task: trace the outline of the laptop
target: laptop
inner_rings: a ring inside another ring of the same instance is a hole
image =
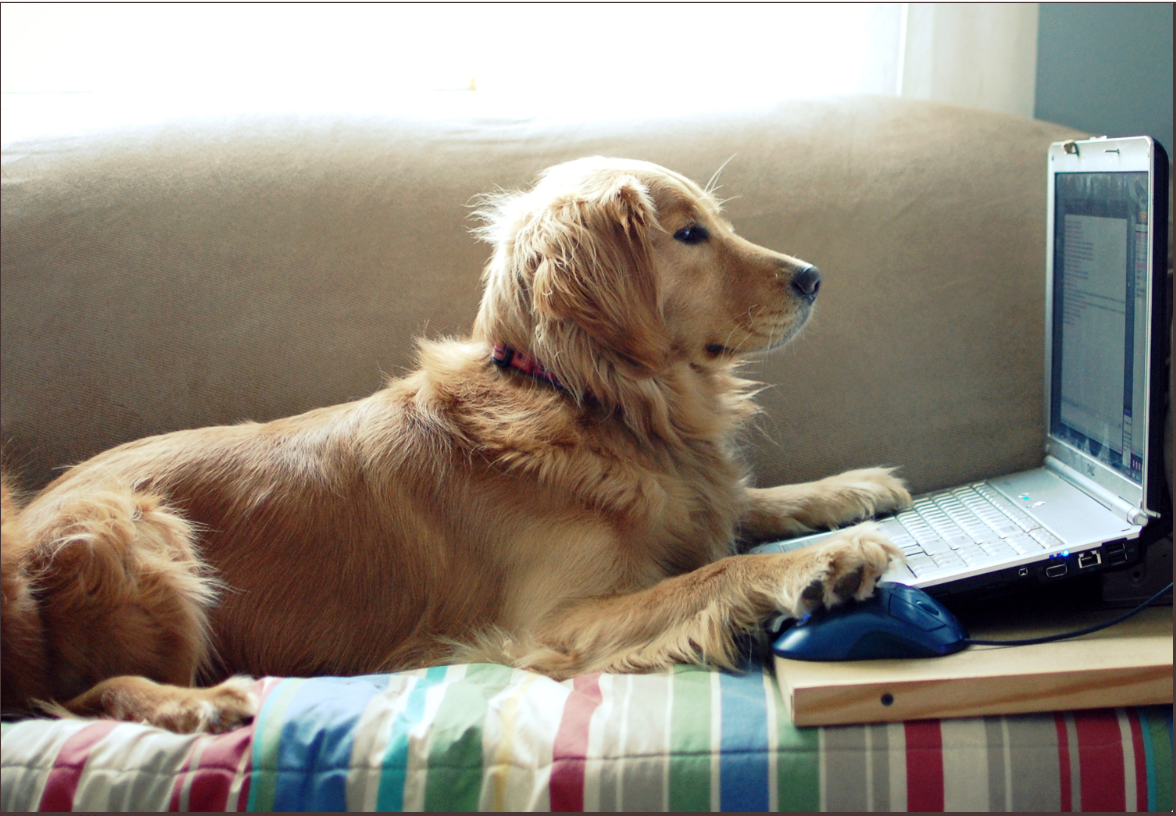
[[[1166,315],[1167,286],[1168,160],[1163,148],[1148,136],[1057,142],[1048,150],[1045,373],[1046,440],[1043,464],[1038,468],[917,496],[911,510],[878,520],[883,532],[906,553],[906,564],[894,564],[882,580],[917,586],[937,596],[1057,581],[1138,563],[1144,545],[1171,527],[1163,470],[1163,433],[1168,329]],[[813,544],[835,533],[821,533],[758,546],[752,552],[781,552]]]

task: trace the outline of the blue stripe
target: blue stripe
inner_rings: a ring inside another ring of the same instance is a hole
[[[750,660],[743,674],[720,673],[721,725],[720,792],[720,809],[725,812],[762,812],[768,809],[768,707],[761,665],[755,660]]]
[[[417,682],[410,692],[404,707],[395,718],[383,762],[377,797],[376,810],[383,812],[403,811],[404,797],[407,768],[410,729],[423,719],[427,691],[431,688],[441,683],[446,675],[446,666],[430,667],[423,678]]]
[[[307,810],[312,811],[347,811],[346,784],[351,762],[355,725],[370,701],[387,687],[387,675],[349,678],[319,678],[307,681],[300,687],[286,709],[277,753],[276,788],[273,805],[275,811]]]
[[[287,702],[295,694],[298,687],[307,680],[296,678],[288,678],[279,682],[271,691],[254,721],[254,729],[249,792],[246,808],[248,812],[270,812],[273,808],[273,795],[277,780],[278,752],[281,742],[281,719]],[[270,737],[271,720],[277,720],[277,737]]]

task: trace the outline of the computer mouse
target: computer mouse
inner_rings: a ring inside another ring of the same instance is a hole
[[[968,633],[961,623],[942,604],[920,589],[897,583],[882,582],[872,598],[832,609],[816,610],[782,633],[775,641],[773,651],[783,658],[812,661],[832,661],[933,657],[959,652],[968,645]]]

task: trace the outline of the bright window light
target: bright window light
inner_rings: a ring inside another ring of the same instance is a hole
[[[808,97],[845,93],[896,93],[902,4],[484,4],[3,4],[2,91],[12,93],[95,92],[240,95],[340,94],[378,100],[406,92],[461,90],[553,101],[562,105],[632,104],[701,110],[756,98]]]

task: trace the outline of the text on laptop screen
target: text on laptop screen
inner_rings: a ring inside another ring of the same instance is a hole
[[[1148,256],[1148,173],[1060,173],[1055,176],[1054,287],[1050,422],[1051,434],[1137,483],[1142,483],[1147,430],[1146,361]]]

